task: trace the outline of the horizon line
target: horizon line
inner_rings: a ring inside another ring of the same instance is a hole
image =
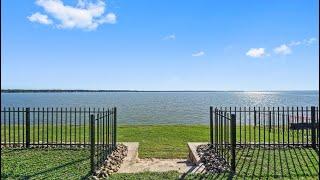
[[[1,89],[1,92],[3,93],[26,92],[276,92],[295,91],[320,91],[318,90],[123,90],[119,89],[115,90],[99,89]]]

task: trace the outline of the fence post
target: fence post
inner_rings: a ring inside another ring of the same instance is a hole
[[[26,148],[30,148],[30,108],[26,108],[26,113],[25,111],[26,115],[25,113],[26,121]]]
[[[91,173],[94,174],[95,172],[95,164],[94,160],[95,152],[95,117],[96,116],[92,115],[90,117],[90,161]]]
[[[230,137],[231,135],[231,170],[234,174],[236,171],[236,116],[235,114],[231,114],[231,129],[230,133],[231,131]]]
[[[210,139],[211,147],[213,144],[213,108],[214,107],[210,106]]]
[[[256,127],[256,111],[254,106],[254,127]]]
[[[218,126],[219,128],[218,119],[218,111],[216,107],[215,110],[215,117],[214,115],[215,119],[215,124],[214,122],[215,126],[215,147],[217,153],[218,151],[218,149],[217,144],[219,140],[218,139]]]
[[[113,141],[114,148],[116,148],[116,144],[117,140],[116,142],[117,136],[117,110],[115,106],[114,108],[114,128],[113,126],[114,130],[114,138],[113,136],[114,143]]]
[[[314,148],[315,150],[316,146],[316,133],[315,128],[316,130],[315,119],[315,107],[313,106],[311,106],[311,121],[312,125],[311,132],[312,148]]]

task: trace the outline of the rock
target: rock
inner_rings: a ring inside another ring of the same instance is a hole
[[[205,167],[205,168],[208,172],[217,173],[221,173],[229,170],[230,168],[229,164],[228,163],[223,157],[219,156],[219,155],[212,146],[208,144],[209,145],[199,145],[197,148],[197,152],[199,156]]]
[[[116,149],[112,152],[110,156],[109,155],[103,164],[103,168],[102,166],[101,169],[96,172],[97,176],[93,176],[93,178],[101,179],[105,179],[106,178],[113,173],[118,171],[124,158],[126,157],[128,149],[126,148],[128,147],[122,144],[118,144]]]

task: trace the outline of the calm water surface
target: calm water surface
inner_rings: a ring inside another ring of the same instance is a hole
[[[12,107],[109,107],[116,106],[118,109],[118,119],[120,124],[191,124],[208,123],[209,110],[209,106],[261,106],[304,106],[319,105],[319,91],[289,91],[287,92],[115,92],[61,93],[1,93],[1,107]]]

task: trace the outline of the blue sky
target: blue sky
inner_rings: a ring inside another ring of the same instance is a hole
[[[302,1],[298,0],[223,1],[205,0],[161,0],[157,1],[143,0],[22,0],[3,0],[2,5],[1,23],[2,27],[1,37],[1,88],[50,89],[118,89],[141,90],[318,90],[319,84],[319,8],[319,2],[315,0]]]

